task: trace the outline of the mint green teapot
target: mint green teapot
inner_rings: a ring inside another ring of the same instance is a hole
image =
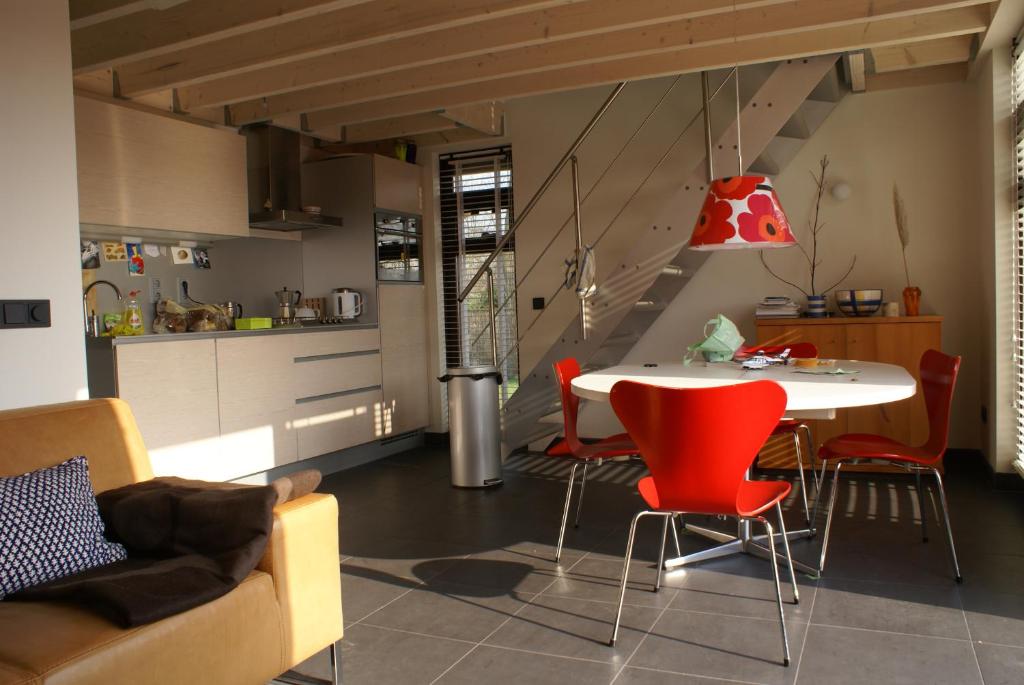
[[[685,361],[688,365],[695,358],[697,353],[701,353],[707,362],[722,362],[732,360],[736,352],[743,344],[745,340],[733,322],[724,315],[720,314],[706,322],[703,330],[704,340],[689,346]]]

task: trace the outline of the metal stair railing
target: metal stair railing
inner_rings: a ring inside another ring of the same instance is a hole
[[[541,261],[549,252],[552,246],[574,220],[579,223],[579,206],[591,197],[614,166],[664,104],[681,80],[680,74],[672,82],[646,114],[637,127],[620,147],[584,196],[579,200],[577,179],[574,173],[574,209],[551,237],[522,276],[516,279],[506,298],[495,309],[496,314],[500,313],[511,303],[515,301],[519,289]],[[533,196],[522,213],[478,270],[460,295],[460,301],[466,297],[511,239],[513,233],[524,221],[529,212],[546,192],[567,164],[571,163],[575,166],[575,154],[602,118],[627,83],[623,82],[616,87]],[[652,177],[671,154],[703,112],[703,104],[686,124],[672,142],[630,194],[593,243],[592,247],[596,248]],[[535,316],[525,330],[517,334],[515,341],[496,362],[500,367],[516,349],[549,308],[545,308]],[[733,74],[734,67],[709,96],[709,102],[717,96]],[[560,284],[545,301],[553,303],[565,289]],[[487,323],[478,333],[471,344],[475,345],[488,330],[494,331]],[[584,300],[580,300],[581,322],[586,322],[586,306]],[[583,237],[577,235],[577,259]]]

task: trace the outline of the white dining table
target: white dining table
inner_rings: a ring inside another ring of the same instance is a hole
[[[572,393],[587,400],[607,401],[612,388],[617,382],[627,380],[666,387],[692,389],[707,388],[766,379],[778,382],[787,393],[786,416],[796,418],[833,418],[836,409],[883,404],[912,397],[917,391],[916,381],[906,369],[897,365],[849,360],[836,360],[835,368],[855,373],[838,375],[805,373],[793,366],[774,366],[758,370],[745,370],[736,362],[664,363],[616,366],[583,374],[572,381]],[[770,559],[771,551],[762,543],[767,536],[752,536],[750,521],[740,519],[735,536],[716,530],[686,523],[685,529],[722,543],[715,547],[667,560],[664,567],[669,568],[739,553],[746,553]],[[787,532],[787,537],[791,539],[814,535],[812,528]],[[807,573],[817,576],[819,569],[794,561],[794,566]],[[782,561],[781,555],[776,555],[777,561]]]

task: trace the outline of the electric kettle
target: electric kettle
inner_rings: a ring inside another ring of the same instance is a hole
[[[364,297],[360,292],[347,288],[336,288],[331,293],[329,298],[330,302],[330,307],[332,316],[349,320],[353,320],[363,313],[364,305]]]

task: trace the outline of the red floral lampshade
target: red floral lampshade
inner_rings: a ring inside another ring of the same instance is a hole
[[[770,180],[763,176],[744,175],[717,179],[712,182],[691,237],[689,247],[695,250],[713,250],[751,248],[756,249],[787,247],[795,245],[796,241]]]

